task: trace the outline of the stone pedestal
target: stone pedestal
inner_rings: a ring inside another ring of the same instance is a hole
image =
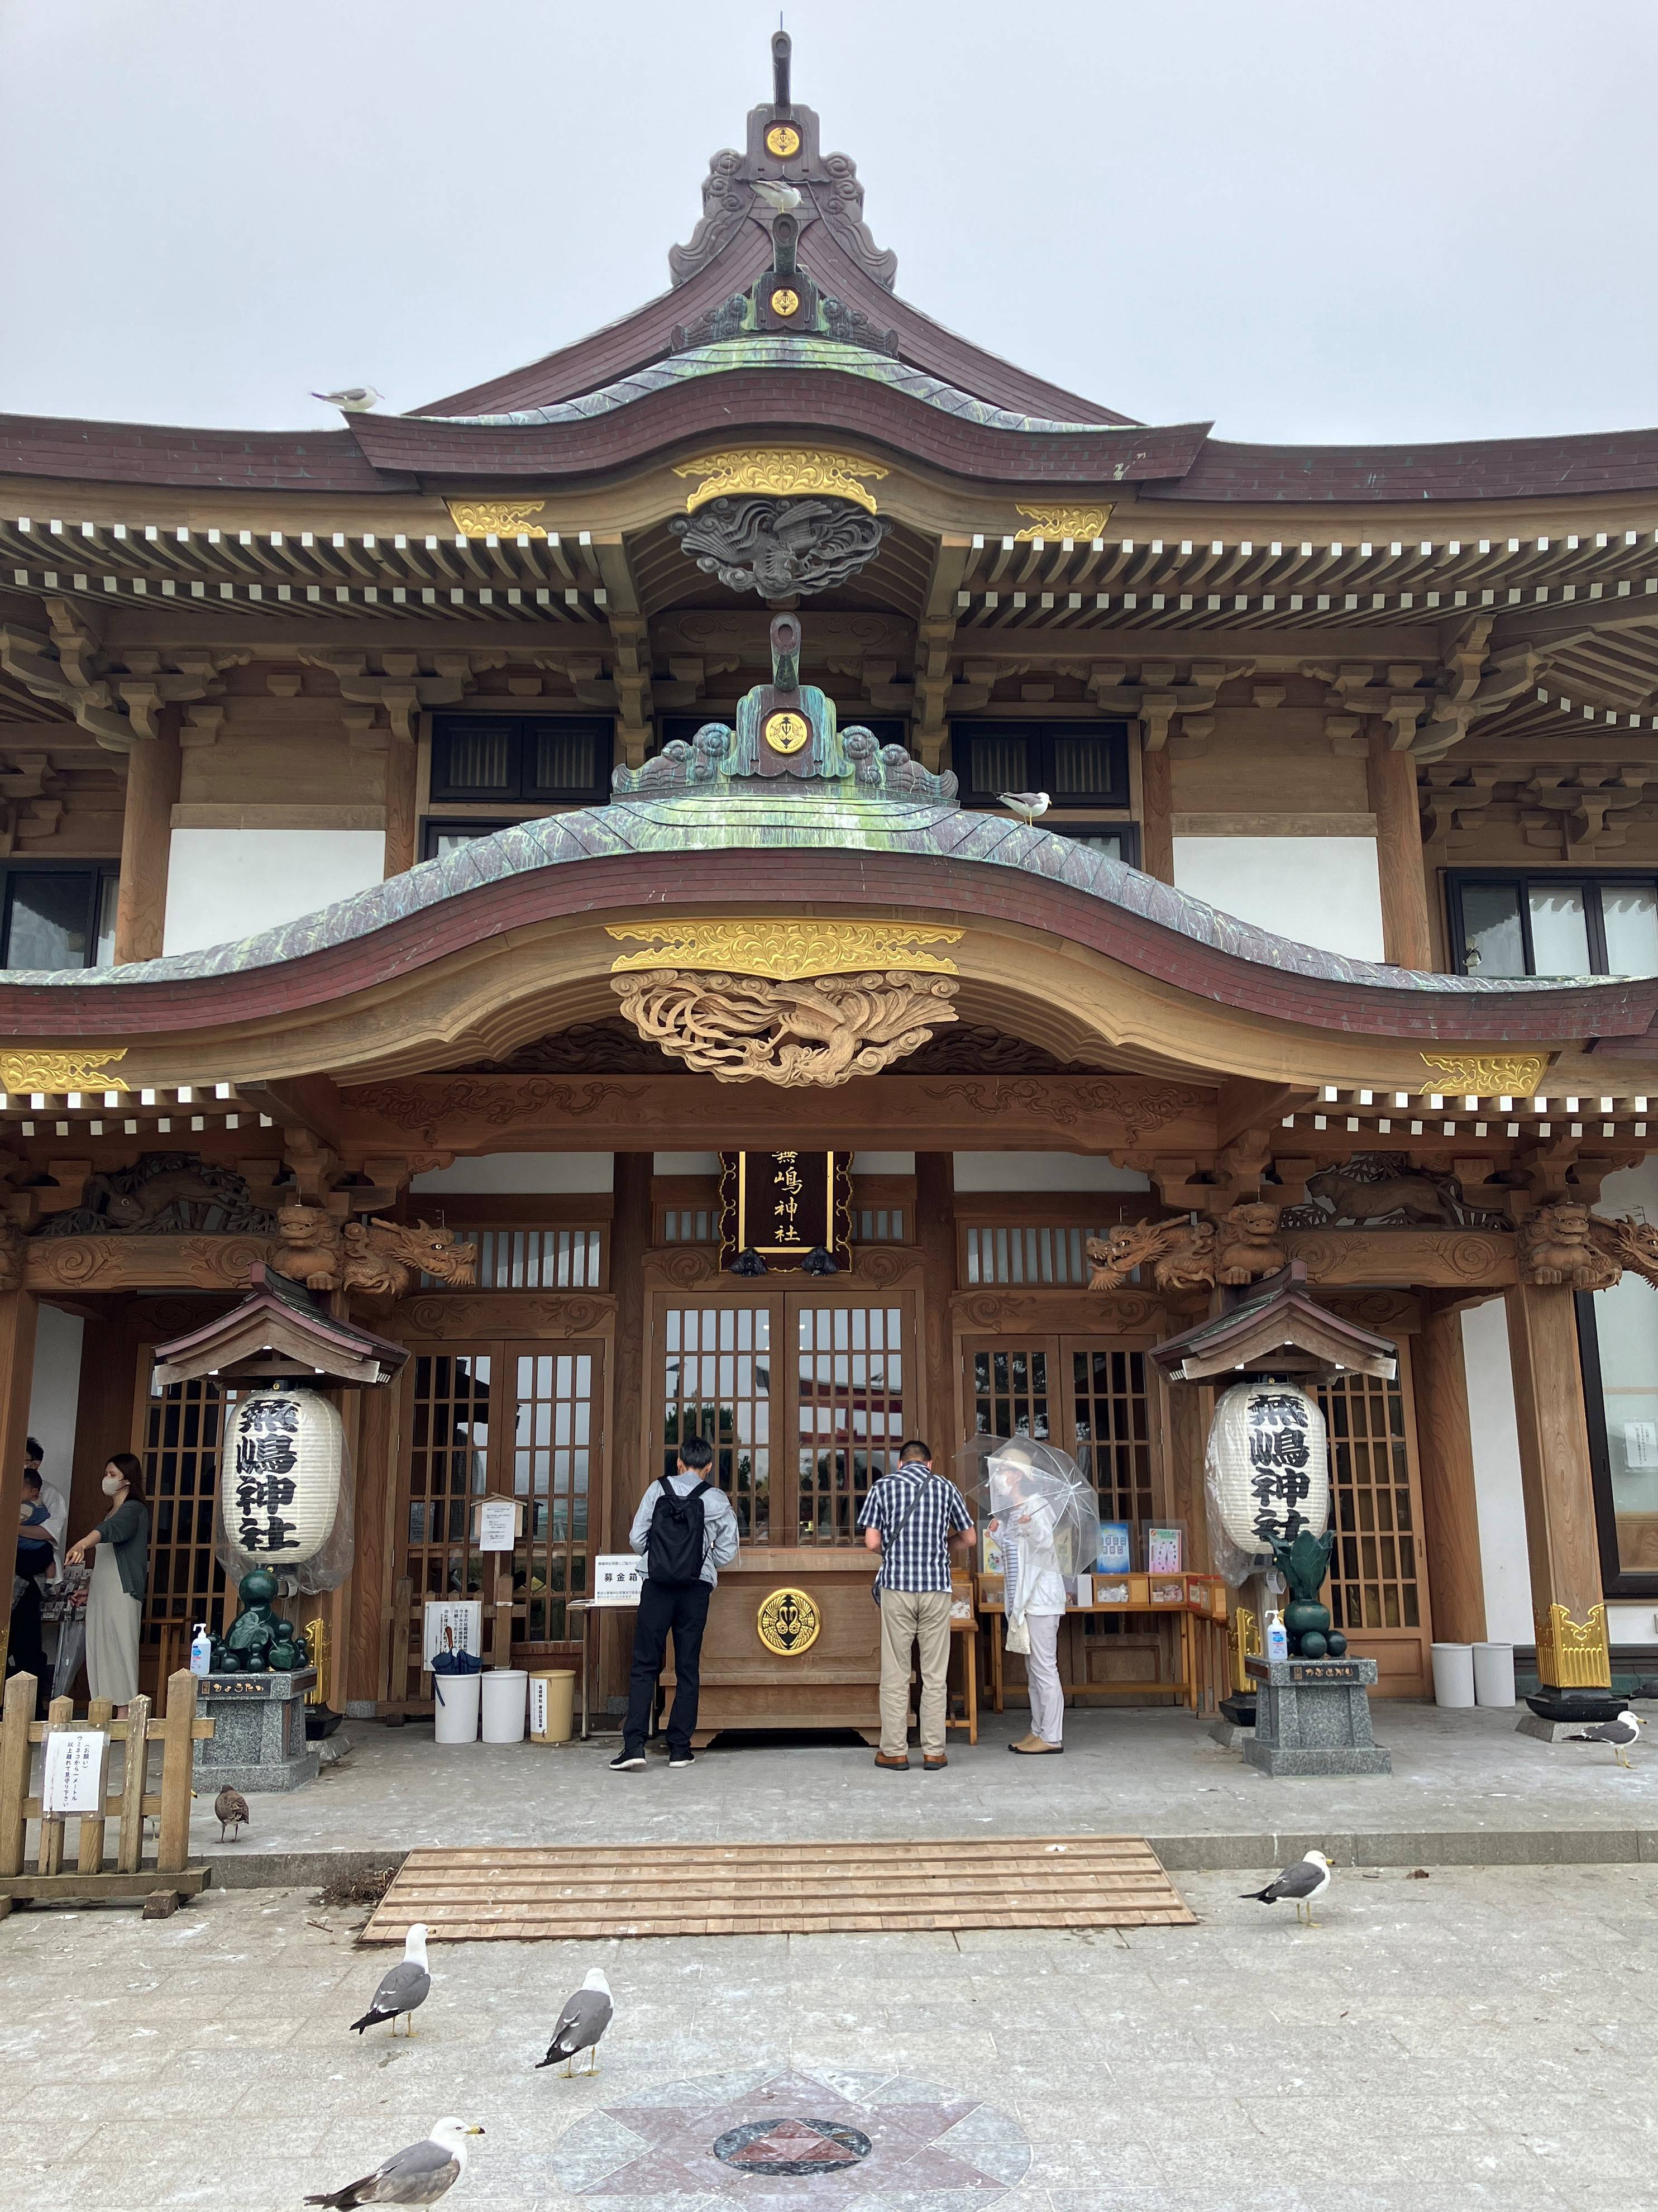
[[[317,1680],[316,1670],[308,1668],[297,1672],[208,1675],[198,1681],[198,1713],[216,1723],[215,1735],[194,1746],[194,1781],[198,1794],[205,1796],[228,1785],[245,1793],[289,1790],[317,1778],[319,1765],[319,1748],[307,1740],[304,1699]]]
[[[1246,1763],[1274,1776],[1333,1776],[1391,1772],[1390,1753],[1373,1742],[1367,1692],[1377,1680],[1377,1662],[1363,1658],[1262,1660],[1252,1656],[1245,1662],[1247,1674],[1259,1685],[1255,1736],[1240,1747]]]

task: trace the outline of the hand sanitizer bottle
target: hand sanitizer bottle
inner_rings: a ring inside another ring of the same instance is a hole
[[[1281,1613],[1272,1610],[1266,1614],[1264,1633],[1264,1654],[1269,1662],[1280,1662],[1288,1659],[1288,1639]]]
[[[212,1642],[206,1624],[197,1623],[195,1626],[190,1653],[190,1671],[197,1676],[206,1676],[211,1673]]]

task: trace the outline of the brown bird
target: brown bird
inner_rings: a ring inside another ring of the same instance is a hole
[[[250,1822],[250,1812],[245,1796],[228,1786],[220,1790],[215,1801],[214,1811],[221,1824],[221,1841],[225,1841],[225,1830],[228,1826],[234,1826],[238,1834],[231,1840],[239,1840],[240,1825]]]

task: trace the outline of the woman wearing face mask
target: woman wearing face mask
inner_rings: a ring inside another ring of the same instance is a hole
[[[140,1624],[147,1578],[149,1510],[144,1498],[142,1464],[135,1455],[122,1452],[108,1460],[101,1487],[111,1503],[107,1516],[69,1550],[66,1564],[82,1566],[91,1553],[93,1571],[86,1611],[86,1662],[92,1698],[108,1698],[121,1714],[137,1692]]]

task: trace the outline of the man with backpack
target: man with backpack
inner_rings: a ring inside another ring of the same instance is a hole
[[[629,1536],[632,1551],[647,1560],[634,1641],[629,1698],[622,1749],[608,1764],[614,1771],[641,1769],[670,1632],[673,1639],[676,1692],[667,1728],[670,1768],[692,1765],[691,1738],[696,1725],[700,1692],[700,1650],[718,1570],[736,1559],[740,1540],[736,1516],[727,1495],[713,1482],[714,1450],[705,1438],[690,1437],[678,1447],[676,1474],[653,1484],[638,1507]]]
[[[957,1486],[932,1472],[929,1445],[913,1438],[900,1445],[898,1468],[872,1485],[858,1520],[868,1547],[882,1553],[873,1591],[881,1609],[881,1745],[875,1762],[879,1768],[908,1770],[908,1729],[912,1645],[920,1652],[919,1730],[924,1771],[939,1771],[948,1764],[945,1751],[946,1686],[950,1642],[951,1549],[972,1542],[974,1522]]]

